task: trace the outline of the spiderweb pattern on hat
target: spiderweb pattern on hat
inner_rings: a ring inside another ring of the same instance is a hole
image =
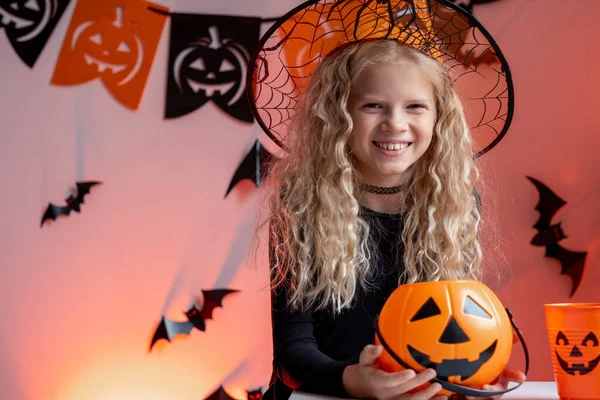
[[[456,90],[463,102],[474,142],[474,156],[478,157],[493,148],[504,136],[510,124],[514,105],[512,81],[509,68],[500,50],[489,34],[471,14],[452,3],[442,0],[311,0],[301,5],[276,22],[263,37],[250,65],[255,68],[248,78],[248,88],[257,120],[266,133],[280,146],[285,148],[285,142],[299,98],[308,84],[313,71],[325,56],[342,45],[366,40],[391,39],[416,48],[444,64],[450,71]]]

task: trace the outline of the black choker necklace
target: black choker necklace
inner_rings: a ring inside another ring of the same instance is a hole
[[[394,194],[398,193],[403,190],[403,185],[391,187],[384,187],[376,186],[365,184],[361,184],[360,187],[361,190],[371,193],[380,194]]]

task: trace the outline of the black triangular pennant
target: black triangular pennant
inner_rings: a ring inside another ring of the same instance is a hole
[[[37,60],[60,18],[71,0],[0,0],[0,28],[4,28],[9,41],[17,54],[25,64],[32,68]]]
[[[173,13],[171,17],[170,43],[165,118],[173,118],[185,115],[199,108],[210,100],[231,116],[245,122],[253,122],[254,118],[249,105],[245,90],[248,59],[256,48],[259,39],[261,19],[252,17],[189,14]]]

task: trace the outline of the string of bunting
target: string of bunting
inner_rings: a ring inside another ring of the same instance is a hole
[[[172,12],[166,7],[145,0],[77,0],[73,13],[58,56],[50,83],[59,86],[72,86],[99,79],[117,102],[131,110],[138,110],[167,17],[171,18],[166,95],[164,118],[171,119],[187,115],[211,101],[230,116],[242,122],[253,123],[254,119],[245,95],[245,80],[250,56],[258,44],[261,24],[275,22],[279,17],[266,18],[242,16],[215,15]],[[38,2],[34,8],[31,2],[14,2],[7,6],[0,6],[0,28],[4,28],[7,37],[17,56],[32,69],[71,0],[58,0],[51,2]]]

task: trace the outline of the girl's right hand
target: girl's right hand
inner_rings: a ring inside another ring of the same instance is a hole
[[[441,389],[441,384],[433,383],[423,390],[413,393],[407,393],[434,378],[436,374],[435,370],[428,369],[418,374],[413,370],[405,370],[398,372],[388,373],[376,367],[375,362],[383,350],[383,346],[367,345],[361,352],[358,364],[351,365],[345,368],[343,374],[343,384],[346,391],[350,396],[357,398],[364,398],[380,400],[406,400],[447,399],[447,395],[434,397]]]

